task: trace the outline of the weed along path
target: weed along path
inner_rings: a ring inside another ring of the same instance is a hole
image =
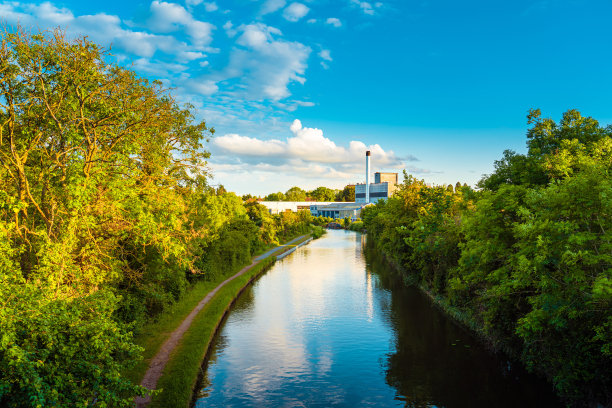
[[[140,384],[144,387],[150,390],[154,390],[163,374],[166,366],[173,356],[172,353],[177,347],[192,324],[198,314],[224,286],[246,273],[262,261],[267,258],[274,255],[278,259],[302,245],[310,241],[309,235],[303,235],[275,248],[272,249],[261,255],[254,258],[253,262],[222,282],[209,292],[199,302],[184,319],[181,323],[175,330],[171,332],[167,339],[161,346],[157,353],[151,360]],[[139,397],[136,400],[136,406],[139,408],[147,407],[151,401],[151,396],[145,398]]]

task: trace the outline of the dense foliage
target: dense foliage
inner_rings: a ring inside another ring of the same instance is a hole
[[[265,201],[325,201],[348,202],[355,202],[355,185],[348,185],[342,190],[335,190],[322,186],[310,191],[304,190],[296,186],[291,188],[284,193],[282,192],[273,193],[269,194],[262,199]],[[243,200],[254,198],[250,195],[244,195]]]
[[[311,221],[309,213],[271,215],[257,203],[246,205],[234,194],[207,186],[206,152],[202,145],[213,132],[204,122],[197,122],[189,107],[180,107],[160,84],[137,77],[131,70],[106,63],[108,53],[83,38],[68,42],[61,33],[28,35],[22,32],[3,32],[0,47],[0,406],[18,407],[67,406],[131,407],[134,396],[144,391],[120,376],[122,370],[139,356],[140,349],[132,343],[132,332],[181,296],[192,281],[226,273],[250,261],[252,254],[285,238],[305,232]]]
[[[403,184],[394,197],[362,210],[362,217],[370,237],[385,254],[405,271],[407,280],[418,284],[479,327],[489,340],[520,358],[532,369],[547,376],[561,395],[572,405],[586,405],[596,401],[606,405],[612,403],[612,226],[612,127],[602,128],[597,121],[574,110],[567,111],[559,123],[542,118],[538,109],[529,114],[528,152],[525,156],[506,150],[503,158],[495,163],[495,172],[481,179],[479,192],[464,186],[428,186],[423,182],[406,175]]]

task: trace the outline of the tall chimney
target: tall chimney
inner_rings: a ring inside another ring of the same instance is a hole
[[[366,204],[370,202],[370,192],[369,190],[370,186],[370,156],[371,152],[370,151],[366,151],[366,173],[365,200]]]

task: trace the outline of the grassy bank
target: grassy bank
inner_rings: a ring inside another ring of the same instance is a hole
[[[290,250],[308,239],[311,235],[307,235],[292,244],[281,247],[270,256],[262,260],[247,272],[228,283],[220,290],[199,313],[173,352],[156,387],[163,391],[153,398],[150,407],[188,407],[198,378],[202,362],[217,328],[226,312],[243,289],[254,279],[262,273],[274,263],[277,255]],[[135,336],[135,343],[144,348],[143,359],[138,364],[123,374],[135,383],[139,383],[144,376],[153,358],[170,335],[205,296],[225,280],[239,271],[245,264],[233,270],[228,272],[209,281],[197,281],[179,301],[141,329],[139,334]],[[264,253],[275,246],[263,248],[257,253]],[[289,237],[285,242],[290,241],[296,237]]]
[[[286,245],[281,247],[276,251],[269,255],[272,257],[275,257],[296,247],[302,243],[303,242],[310,238],[310,235],[306,235],[301,239],[295,242],[290,245]]]
[[[144,349],[142,354],[143,359],[132,368],[123,374],[134,383],[140,383],[149,366],[151,360],[159,350],[162,344],[167,340],[169,336],[181,323],[185,318],[208,293],[226,279],[239,271],[244,265],[240,265],[236,269],[215,277],[208,281],[199,281],[193,284],[189,290],[184,294],[182,298],[150,322],[140,329],[134,340],[136,344]],[[255,255],[259,255],[275,247],[277,245],[270,245],[258,251]],[[288,242],[296,237],[291,237],[284,242]],[[287,249],[280,248],[281,252]]]
[[[249,283],[259,275],[267,270],[275,261],[275,257],[268,257],[241,276],[228,283],[218,292],[197,316],[172,355],[157,386],[162,392],[153,398],[150,407],[161,408],[167,408],[178,407],[185,408],[189,406],[200,372],[201,366],[217,328],[223,317],[239,294]]]

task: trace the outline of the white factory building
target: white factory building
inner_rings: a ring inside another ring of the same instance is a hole
[[[381,200],[387,200],[396,191],[398,182],[398,173],[384,173],[376,172],[374,175],[374,183],[370,183],[370,151],[366,151],[366,179],[364,184],[355,184],[355,202],[316,202],[310,201],[300,202],[278,201],[263,201],[259,203],[266,206],[271,214],[277,214],[290,211],[295,212],[302,210],[309,210],[313,216],[322,216],[337,219],[349,218],[353,221],[360,218],[361,210],[367,205],[375,203]]]
[[[376,172],[374,183],[355,184],[355,202],[360,203],[375,203],[382,199],[383,200],[387,200],[396,191],[398,182],[398,173],[382,173]],[[367,189],[369,193],[366,197],[366,189]]]
[[[301,202],[293,201],[260,201],[259,204],[263,205],[269,210],[270,214],[277,214],[285,212],[296,212],[302,210],[311,210],[311,205],[322,206],[330,204],[334,204],[334,202],[323,202],[305,201]]]
[[[361,209],[367,205],[363,203],[347,202],[334,202],[332,203],[326,203],[325,205],[315,204],[311,205],[310,209],[312,216],[319,216],[328,217],[336,219],[340,219],[349,218],[352,222],[360,218]]]

